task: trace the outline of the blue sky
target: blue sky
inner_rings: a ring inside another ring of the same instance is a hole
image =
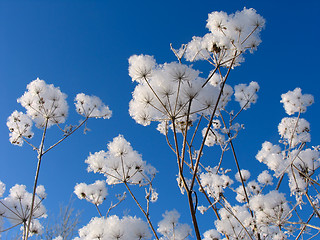
[[[120,1],[84,0],[72,1],[0,0],[0,101],[3,105],[0,116],[0,147],[1,155],[0,180],[7,184],[7,189],[17,183],[26,185],[31,192],[36,164],[36,154],[26,145],[22,147],[12,146],[8,140],[7,118],[15,109],[22,111],[22,107],[15,101],[24,93],[27,84],[38,77],[59,87],[68,97],[70,108],[69,124],[75,123],[81,118],[74,112],[73,101],[76,94],[81,92],[98,96],[113,110],[113,116],[110,120],[92,119],[87,126],[92,130],[85,135],[78,131],[60,146],[46,156],[43,162],[39,182],[46,187],[48,194],[45,204],[49,211],[57,211],[60,203],[66,203],[72,194],[74,185],[80,182],[92,183],[96,179],[104,179],[102,176],[87,173],[84,161],[89,154],[106,148],[106,144],[119,134],[123,134],[136,150],[142,154],[144,159],[158,169],[159,173],[154,183],[159,193],[159,201],[151,207],[151,216],[157,223],[161,218],[161,213],[174,208],[183,214],[183,222],[191,223],[188,214],[184,209],[186,201],[175,184],[176,164],[175,157],[167,146],[164,138],[155,130],[155,126],[143,127],[135,123],[128,114],[128,104],[135,86],[128,75],[128,58],[134,54],[144,54],[153,55],[158,63],[170,62],[176,59],[170,51],[169,43],[176,47],[191,40],[192,36],[203,36],[207,31],[205,26],[208,13],[215,11],[223,11],[230,13],[246,8],[255,8],[266,20],[266,29],[262,31],[262,43],[253,55],[247,53],[245,62],[231,73],[229,85],[257,81],[261,87],[257,104],[243,114],[238,120],[246,126],[234,144],[239,150],[240,166],[244,168],[257,164],[257,170],[264,169],[254,158],[265,139],[275,143],[278,139],[277,126],[281,119],[286,116],[280,101],[280,94],[301,86],[303,92],[315,95],[315,103],[304,116],[310,123],[313,145],[318,145],[320,141],[319,133],[320,127],[318,123],[320,94],[318,69],[320,51],[318,46],[319,34],[319,21],[318,14],[320,3],[314,0],[298,1],[267,1],[245,0],[217,1],[213,0],[185,1]],[[75,207],[83,211],[83,225],[96,213],[94,207],[84,201],[76,200]],[[126,203],[113,213],[121,214],[131,209],[129,214],[142,216],[129,198]],[[195,63],[194,68],[199,69],[206,76],[209,69],[207,64]],[[56,129],[52,128],[49,132],[52,141],[57,138]],[[110,190],[110,194],[124,189],[117,186]],[[40,131],[36,131],[35,142],[40,136]],[[110,205],[106,202],[104,210]]]

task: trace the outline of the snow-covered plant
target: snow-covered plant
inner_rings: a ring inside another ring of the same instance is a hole
[[[276,189],[278,190],[286,174],[288,177],[288,184],[291,195],[294,195],[296,199],[296,204],[292,209],[300,219],[299,212],[295,208],[299,205],[300,209],[307,202],[312,208],[311,215],[306,223],[300,220],[302,226],[305,224],[312,229],[319,229],[309,223],[314,216],[320,217],[319,207],[315,204],[319,192],[318,188],[319,184],[319,178],[316,173],[320,166],[320,150],[318,146],[308,148],[307,143],[311,141],[310,130],[310,125],[308,121],[300,117],[314,101],[313,96],[309,94],[302,94],[300,87],[294,90],[282,95],[281,101],[284,105],[285,110],[287,114],[292,115],[298,112],[298,117],[286,117],[282,119],[278,127],[279,133],[281,140],[279,141],[282,146],[273,144],[269,142],[263,143],[262,148],[256,156],[257,160],[266,164],[270,170],[274,171],[274,175],[279,179]],[[299,236],[303,233],[302,229]]]
[[[96,205],[100,205],[105,199],[107,195],[107,191],[106,184],[104,181],[97,180],[95,183],[88,185],[84,183],[77,184],[74,191],[78,198],[81,199],[85,199],[90,202]]]
[[[175,210],[171,210],[173,211],[167,211],[162,215],[163,219],[158,223],[158,227],[157,231],[163,235],[162,239],[166,239],[171,240],[175,239],[176,240],[181,240],[188,239],[188,236],[192,236],[191,235],[192,230],[188,224],[183,224],[179,223],[180,214]]]
[[[257,93],[260,87],[256,81],[248,84],[238,84],[234,88],[226,84],[231,70],[244,61],[243,55],[247,50],[254,51],[260,43],[260,32],[264,26],[265,20],[253,9],[245,9],[230,15],[223,12],[214,12],[208,15],[207,28],[211,32],[202,37],[195,37],[187,44],[183,44],[181,48],[176,51],[171,45],[171,49],[177,58],[177,62],[157,64],[154,57],[146,55],[134,55],[129,58],[129,74],[133,82],[137,83],[129,105],[129,113],[136,122],[144,126],[150,125],[154,121],[158,122],[157,129],[165,136],[170,148],[175,152],[178,166],[178,184],[182,193],[186,193],[188,199],[193,225],[197,239],[201,238],[196,215],[198,200],[194,199],[195,188],[198,184],[199,191],[204,194],[214,212],[219,217],[216,205],[221,202],[226,203],[224,192],[234,181],[226,175],[227,171],[222,169],[223,156],[225,152],[231,148],[233,153],[238,171],[237,179],[243,184],[237,191],[247,196],[245,201],[249,203],[245,183],[247,179],[245,172],[241,173],[232,140],[233,141],[244,126],[234,121],[241,112],[249,108],[257,101]],[[188,61],[205,60],[214,67],[204,78],[200,71],[182,62],[183,57]],[[207,162],[204,158],[204,145],[209,146],[219,146],[222,152],[221,157],[212,164]],[[240,103],[240,108],[236,113],[228,107],[234,93],[234,100]],[[255,182],[250,182],[250,190],[257,192],[259,185]],[[199,211],[205,212],[207,208],[202,206]],[[199,146],[195,146],[195,142],[200,142]]]
[[[206,27],[211,31],[202,37],[193,37],[192,41],[182,48],[180,52],[185,51],[185,57],[187,61],[205,60],[217,66],[221,66],[232,67],[240,65],[240,63],[244,61],[243,54],[247,51],[253,52],[261,42],[260,35],[260,31],[264,28],[265,22],[264,18],[257,14],[255,10],[251,8],[249,9],[244,8],[242,11],[238,11],[234,14],[229,15],[224,12],[213,12],[209,14]]]
[[[158,198],[158,194],[152,186],[152,182],[157,171],[154,167],[142,160],[142,156],[130,146],[131,145],[121,134],[113,139],[113,141],[108,144],[108,151],[106,152],[103,150],[90,155],[85,161],[88,165],[87,171],[102,174],[106,177],[106,184],[111,185],[124,184],[131,196],[145,216],[156,238],[158,237],[154,228],[150,220],[149,211],[149,202],[156,202]],[[95,205],[101,218],[103,216],[98,206],[100,204],[105,200],[107,190],[106,189],[104,181],[96,181],[94,184],[88,185],[84,183],[77,184],[74,191],[78,198],[87,200]],[[131,185],[136,185],[140,187],[145,187],[147,205],[147,209],[143,209],[132,190]],[[148,234],[144,235],[140,238],[138,234],[132,238],[128,238],[123,230],[117,230],[120,238],[124,234],[123,239],[141,239],[150,238]],[[119,222],[119,219],[112,216],[106,219],[93,219],[90,226],[93,225],[93,226],[101,224],[109,219],[115,219]],[[118,203],[111,205],[106,214],[108,216],[109,212],[121,202],[125,199],[126,193],[118,196]],[[109,233],[103,233],[103,228],[101,234],[101,239],[110,239],[106,237]],[[87,236],[80,230],[80,236]],[[82,239],[92,239],[91,234],[89,238],[79,238]]]
[[[30,226],[30,236],[37,234],[41,234],[43,230],[43,226],[41,224],[38,219],[45,218],[47,217],[46,213],[46,209],[43,204],[43,201],[46,197],[45,188],[41,185],[37,186],[35,196],[27,191],[25,185],[19,185],[17,184],[11,188],[8,196],[0,200],[0,211],[1,219],[3,218],[8,219],[12,226],[17,226],[21,225],[22,234],[26,234],[26,230],[28,226]],[[1,182],[1,186],[2,192],[1,196],[2,198],[5,188],[5,184]],[[34,203],[32,207],[32,205],[32,199]],[[3,231],[1,226],[0,229]],[[31,223],[29,224],[29,220]]]
[[[41,225],[37,218],[44,216],[45,212],[44,210],[38,215],[39,209],[44,209],[42,201],[46,196],[43,186],[38,186],[38,179],[41,162],[44,155],[49,151],[58,145],[71,135],[83,125],[86,124],[89,118],[110,118],[112,113],[106,105],[97,96],[88,96],[82,93],[78,94],[75,99],[76,111],[85,118],[77,125],[68,125],[62,126],[66,121],[69,107],[66,100],[67,96],[57,87],[52,84],[48,84],[43,80],[38,78],[27,85],[27,90],[17,101],[25,108],[26,113],[15,110],[7,119],[7,125],[9,129],[10,142],[15,145],[21,146],[25,143],[31,146],[34,151],[36,151],[38,161],[33,190],[33,193],[27,193],[24,185],[17,185],[10,189],[10,196],[0,201],[2,208],[6,210],[2,217],[8,218],[13,226],[8,229],[22,224],[23,239],[27,240],[32,234],[41,233]],[[44,147],[46,138],[48,137],[48,129],[53,126],[57,126],[57,130],[61,132],[62,136],[53,144],[47,148]],[[36,127],[42,131],[42,137],[40,143],[36,144],[31,141],[34,135],[32,128],[34,122]],[[16,198],[16,202],[12,201]]]
[[[156,230],[151,219],[149,205],[158,200],[158,194],[153,185],[156,169],[144,161],[141,156],[121,134],[108,144],[106,151],[102,150],[89,155],[85,161],[88,165],[87,171],[102,174],[105,178],[92,184],[80,183],[75,186],[75,194],[81,199],[85,199],[96,206],[99,215],[79,230],[78,240],[104,239],[150,239],[152,235],[155,239],[182,240],[194,236],[197,240],[238,239],[256,239],[263,240],[314,237],[319,234],[320,203],[319,184],[320,146],[308,147],[311,139],[309,122],[300,117],[314,101],[313,95],[302,93],[300,87],[281,96],[285,111],[290,116],[282,119],[277,128],[280,136],[279,145],[266,141],[256,156],[257,161],[265,164],[269,170],[264,170],[255,175],[248,170],[240,168],[244,161],[238,157],[235,142],[240,131],[244,129],[244,125],[237,122],[239,114],[250,108],[258,99],[259,84],[253,81],[244,83],[230,83],[229,78],[232,70],[244,62],[244,53],[255,51],[261,42],[260,33],[266,22],[254,9],[245,9],[229,15],[224,12],[213,12],[208,15],[207,26],[210,32],[202,37],[193,37],[189,43],[182,45],[180,49],[171,48],[178,61],[159,64],[152,55],[134,55],[129,58],[129,74],[135,86],[129,106],[129,114],[139,125],[148,126],[157,121],[156,129],[165,136],[166,141],[176,157],[177,167],[177,183],[180,190],[187,198],[193,229],[187,224],[179,223],[180,214],[175,210],[165,212]],[[24,193],[33,199],[26,202],[26,208],[18,196],[19,206],[10,204],[6,199],[0,201],[2,205],[0,219],[15,212],[12,208],[30,214],[22,220],[15,220],[14,224],[23,224],[24,239],[27,240],[31,232],[41,232],[41,226],[37,219],[45,215],[44,206],[41,210],[35,209],[46,195],[42,187],[37,187],[38,174],[42,156],[69,136],[90,118],[110,118],[111,112],[99,98],[81,93],[75,97],[76,111],[85,118],[78,126],[61,127],[69,113],[65,95],[57,88],[38,79],[27,86],[28,91],[17,101],[27,109],[26,113],[15,111],[8,119],[7,125],[10,131],[10,143],[21,146],[24,142],[36,149],[38,156],[38,166],[33,194]],[[135,216],[109,216],[110,211],[126,199],[126,193],[116,195],[118,203],[111,203],[106,213],[102,213],[99,207],[107,198],[106,184],[115,188],[121,184],[125,187],[145,218],[146,222]],[[47,129],[56,124],[64,135],[57,143],[46,149],[44,143]],[[209,210],[213,211],[215,217],[211,222],[213,227],[204,231],[199,224],[199,213],[206,214]],[[34,134],[32,130],[33,123],[44,132],[39,148],[34,146],[30,140]],[[188,64],[200,60],[209,63],[212,69],[205,73]],[[146,205],[142,205],[134,190],[144,188]],[[284,181],[288,181],[289,196],[282,192]],[[4,194],[5,186],[0,181],[0,196]],[[24,186],[16,185],[12,191],[21,190]],[[206,155],[211,149],[215,154],[213,158]]]
[[[79,237],[75,238],[75,240],[90,240],[94,239],[105,240],[113,239],[134,240],[138,240],[149,239],[151,238],[151,234],[148,227],[147,223],[139,218],[128,216],[126,216],[121,219],[117,215],[113,215],[106,218],[102,217],[98,218],[99,217],[92,218],[90,222],[85,226],[79,230]]]
[[[290,116],[298,112],[298,116],[283,118],[278,128],[283,148],[266,141],[256,157],[259,161],[265,163],[279,181],[277,185],[273,185],[273,178],[268,171],[264,170],[254,180],[249,171],[240,168],[240,163],[234,143],[240,130],[244,129],[244,125],[236,122],[240,113],[248,109],[257,102],[259,87],[258,82],[238,83],[233,87],[227,84],[232,69],[244,62],[244,53],[254,51],[261,42],[260,33],[266,22],[254,9],[245,9],[229,15],[224,12],[213,12],[208,15],[207,26],[210,32],[202,37],[193,37],[189,43],[182,45],[180,49],[170,48],[177,58],[177,62],[158,64],[153,56],[145,55],[134,55],[129,58],[129,74],[136,86],[133,92],[129,107],[130,116],[139,124],[146,126],[158,122],[157,130],[164,135],[169,146],[175,154],[178,167],[178,184],[182,194],[186,195],[190,208],[191,217],[196,238],[201,239],[197,211],[204,214],[211,208],[216,216],[215,228],[204,233],[204,239],[220,239],[221,235],[228,239],[285,239],[294,235],[299,237],[308,231],[316,235],[320,228],[310,222],[317,217],[320,217],[318,208],[319,184],[316,172],[319,167],[319,147],[306,148],[307,143],[311,142],[310,124],[300,116],[314,102],[313,95],[305,94],[298,88],[281,96],[285,110]],[[206,74],[183,62],[183,58],[189,62],[204,60],[212,65],[212,70]],[[288,176],[290,193],[295,196],[297,203],[290,203],[287,196],[279,191],[284,175]],[[296,207],[303,207],[303,196],[311,207],[311,212],[308,220],[303,220]],[[205,146],[218,148],[222,152],[213,159],[207,159]],[[235,165],[231,167],[226,155],[227,150],[231,152]],[[234,179],[227,174],[235,169]],[[239,107],[232,103],[233,100],[239,103]],[[178,214],[168,213],[177,218]],[[236,181],[241,184],[234,187]],[[166,237],[172,240],[176,237]]]

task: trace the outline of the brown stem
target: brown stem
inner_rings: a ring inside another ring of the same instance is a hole
[[[128,185],[127,182],[124,181],[123,183],[124,183],[131,196],[134,200],[142,212],[145,216],[152,231],[157,240],[159,240],[159,239],[153,226],[150,220],[149,216],[144,210],[138,201],[135,197]]]
[[[212,124],[213,119],[215,115],[216,111],[218,107],[219,102],[222,95],[226,80],[231,70],[231,68],[234,62],[235,58],[233,58],[233,60],[229,68],[225,78],[222,84],[221,89],[216,102],[215,107],[212,113],[204,136],[202,141],[198,155],[196,161],[193,176],[191,183],[190,189],[192,190],[195,180],[195,176],[197,173],[197,171],[201,156],[205,143],[207,137],[209,133],[209,130]]]
[[[59,144],[72,134],[77,130],[87,121],[89,117],[86,117],[75,129],[61,139],[57,142],[44,151],[42,155],[43,155]]]
[[[44,141],[45,139],[48,122],[48,120],[50,119],[46,118],[44,129],[41,142],[38,153],[38,162],[37,167],[34,184],[33,191],[32,200],[31,205],[30,214],[26,231],[25,240],[27,240],[29,234],[32,217],[34,204],[35,199],[36,191],[38,180],[40,169],[42,157],[44,153],[43,154]]]

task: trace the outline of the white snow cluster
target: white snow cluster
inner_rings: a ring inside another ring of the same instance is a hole
[[[57,123],[64,123],[68,114],[68,105],[66,101],[67,95],[61,92],[60,89],[51,84],[46,84],[45,81],[41,80],[38,78],[27,85],[27,90],[22,97],[20,97],[17,101],[27,110],[27,114],[36,122],[37,127],[42,128],[48,119],[47,127],[48,127]]]
[[[134,56],[129,57],[129,73],[135,72],[135,75],[130,74],[133,79],[141,79],[133,92],[133,98],[130,102],[129,111],[130,115],[136,122],[145,126],[150,124],[152,120],[160,122],[159,130],[164,134],[168,126],[168,121],[174,120],[180,128],[180,130],[184,129],[186,125],[190,126],[195,119],[202,114],[206,116],[211,114],[215,106],[220,91],[220,87],[215,87],[209,84],[205,88],[201,88],[205,82],[205,79],[199,77],[199,72],[186,65],[181,64],[174,62],[161,65],[157,65],[151,68],[150,66],[156,62],[152,57],[146,55]],[[223,91],[222,97],[219,102],[218,109],[225,107],[230,100],[233,90],[229,85],[225,85]],[[150,69],[147,75],[139,74],[138,69],[144,69],[146,68]],[[148,64],[145,62],[153,62]]]
[[[274,190],[265,195],[261,194],[252,197],[249,204],[250,208],[255,212],[255,221],[260,229],[262,230],[260,233],[264,239],[274,239],[273,236],[282,235],[285,233],[279,232],[279,228],[277,226],[281,224],[285,224],[287,219],[291,217],[290,212],[290,208],[284,195],[284,194]]]
[[[257,82],[252,81],[248,86],[245,84],[240,84],[235,86],[235,97],[236,101],[240,103],[241,108],[246,109],[250,108],[251,104],[252,103],[256,103],[258,97],[256,93],[257,93],[260,87],[259,86]]]
[[[114,138],[113,141],[108,144],[108,152],[103,151],[103,150],[90,155],[85,161],[88,165],[87,171],[91,172],[91,171],[104,174],[107,178],[106,182],[110,185],[126,182],[127,183],[144,185],[149,183],[154,177],[156,173],[156,169],[150,165],[143,161],[141,155],[132,148],[130,143],[121,135]]]
[[[189,225],[187,224],[183,224],[179,223],[180,214],[175,209],[171,211],[167,211],[162,215],[163,219],[158,223],[158,227],[157,231],[163,235],[164,236],[160,239],[165,239],[172,240],[170,239],[181,240],[186,240],[188,236],[191,236],[192,231]]]
[[[245,205],[241,206],[237,205],[232,207],[223,208],[219,210],[220,220],[215,220],[215,225],[218,232],[222,234],[228,235],[229,239],[255,239],[254,233],[253,229],[258,229],[261,239],[271,240],[274,239],[287,239],[287,232],[280,230],[279,226],[285,226],[287,218],[291,217],[290,212],[290,208],[285,198],[284,194],[280,193],[277,191],[272,191],[267,194],[258,194],[250,198],[249,208],[254,212],[253,218]],[[214,231],[213,233],[217,235]]]
[[[311,140],[311,136],[309,132],[310,128],[310,125],[308,121],[302,118],[290,117],[285,117],[287,118],[283,118],[278,126],[278,130],[280,135],[284,140],[283,144],[284,143],[290,145],[290,147],[294,147],[301,143],[310,142]]]
[[[87,201],[92,203],[96,205],[100,205],[105,199],[108,193],[107,192],[106,184],[105,181],[97,180],[95,183],[88,185],[84,183],[77,184],[75,187],[74,192],[80,200],[81,199],[86,199]]]
[[[32,121],[27,114],[22,113],[22,112],[15,111],[8,117],[7,123],[7,127],[8,127],[10,132],[9,135],[10,136],[9,140],[12,144],[22,146],[23,144],[23,138],[29,139],[33,137],[34,134],[31,129],[32,129]]]
[[[13,226],[21,224],[28,224],[30,213],[32,198],[32,193],[27,192],[25,185],[19,185],[17,184],[11,188],[8,196],[1,200],[0,209],[0,214],[1,218],[0,222],[2,222],[2,218],[8,219]],[[46,209],[42,203],[42,202],[46,197],[45,188],[41,185],[39,185],[36,190],[35,200],[33,208],[31,224],[30,225],[30,235],[37,234],[41,234],[43,231],[43,227],[38,220],[38,219],[47,217],[46,213]],[[0,194],[2,197],[5,190],[5,184],[0,181]],[[23,226],[21,228],[23,231]],[[1,229],[1,223],[0,226]]]
[[[94,239],[105,240],[138,240],[149,239],[151,238],[151,234],[148,227],[147,223],[140,219],[136,217],[126,216],[121,219],[115,215],[106,218],[104,217],[98,218],[99,217],[92,218],[90,222],[85,226],[79,230],[79,236],[73,240],[90,240]]]
[[[314,103],[314,97],[310,94],[302,94],[302,90],[299,88],[297,88],[292,91],[288,91],[287,93],[281,95],[281,99],[282,98],[280,102],[284,104],[284,106],[285,110],[288,115],[291,115],[297,112],[306,112],[307,107]]]
[[[296,112],[299,114],[299,117],[287,117],[283,118],[278,126],[278,131],[282,140],[280,141],[284,146],[283,150],[279,145],[274,145],[267,141],[262,144],[262,148],[256,156],[257,160],[266,164],[270,170],[274,171],[276,177],[281,177],[285,174],[288,174],[289,180],[289,186],[291,193],[295,195],[297,202],[301,203],[301,197],[307,190],[311,178],[320,166],[319,152],[319,148],[304,148],[306,143],[311,141],[310,131],[310,125],[308,121],[300,117],[300,114],[306,111],[306,107],[309,106],[313,103],[313,96],[309,94],[302,95],[300,87],[294,90],[282,95],[282,102],[287,113],[287,114],[291,115]]]
[[[202,37],[193,37],[192,41],[188,43],[185,53],[185,57],[187,61],[206,60],[210,61],[217,66],[229,66],[235,57],[234,66],[238,65],[244,60],[241,54],[249,50],[253,52],[261,42],[260,33],[265,24],[265,20],[252,8],[248,9],[244,8],[243,10],[229,15],[224,12],[213,12],[208,15],[207,26],[210,32]]]
[[[200,181],[202,186],[209,196],[215,199],[215,201],[219,201],[221,195],[224,191],[224,189],[232,184],[233,184],[233,180],[228,176],[224,174],[215,173],[215,169],[208,168],[207,171],[200,174]]]
[[[214,229],[211,229],[209,230],[205,232],[204,232],[203,236],[204,236],[202,240],[217,240],[221,239],[221,236],[218,231]]]
[[[87,118],[101,118],[108,119],[112,116],[112,112],[109,108],[109,107],[104,104],[99,97],[95,96],[90,96],[84,94],[84,93],[80,93],[76,95],[75,102],[76,109],[79,114]]]
[[[61,92],[59,88],[51,84],[47,84],[44,80],[38,78],[27,85],[27,90],[17,101],[26,109],[26,113],[15,111],[7,118],[7,125],[9,129],[10,143],[17,145],[22,146],[24,141],[27,141],[33,137],[32,126],[34,121],[38,128],[48,128],[56,124],[61,124],[65,122],[68,114],[68,105],[66,100],[67,95]],[[75,99],[75,103],[77,112],[87,118],[110,118],[112,113],[106,105],[96,96],[88,96],[80,92]]]
[[[244,231],[243,226],[248,229],[250,229],[251,223],[252,225],[253,220],[246,206],[237,206],[239,205],[232,207],[231,209],[227,208],[222,208],[219,210],[219,214],[221,219],[215,221],[215,226],[218,232],[227,235],[232,239],[249,239],[247,235],[246,231]]]
[[[219,145],[222,146],[226,144],[225,134],[219,132],[218,129],[210,129],[210,131],[209,131],[206,139],[205,140],[205,145],[210,147],[215,145]],[[204,138],[207,128],[204,128],[202,131],[202,135]]]

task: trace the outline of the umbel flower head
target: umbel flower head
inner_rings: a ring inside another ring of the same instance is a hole
[[[26,113],[15,111],[8,117],[7,123],[10,133],[10,143],[17,145],[22,146],[23,142],[33,137],[33,133],[31,129],[34,121],[38,128],[48,128],[56,124],[61,124],[65,122],[68,114],[68,105],[66,99],[67,95],[61,92],[59,88],[51,84],[46,84],[44,80],[38,78],[27,85],[27,90],[17,101],[27,110]],[[98,97],[85,95],[84,92],[76,95],[75,101],[76,111],[87,119],[90,118],[102,118],[107,119],[111,117],[112,111]]]
[[[68,114],[68,105],[66,101],[67,95],[61,92],[60,89],[51,84],[46,84],[45,81],[41,80],[38,78],[27,85],[27,90],[22,97],[20,97],[17,101],[27,110],[27,114],[36,122],[37,127],[42,128],[48,119],[47,127],[59,123],[64,123]]]
[[[103,150],[90,155],[85,161],[88,165],[88,171],[98,172],[104,174],[107,178],[107,182],[109,185],[113,184],[124,183],[137,184],[142,185],[150,183],[154,177],[156,173],[156,169],[150,165],[143,161],[141,155],[133,149],[130,143],[121,135],[114,138],[113,141],[108,144],[108,152],[103,151]]]
[[[8,196],[3,199],[1,199],[0,212],[1,217],[6,218],[10,221],[12,225],[17,225],[27,223],[30,217],[32,197],[33,194],[28,192],[25,185],[19,185],[17,184],[11,188]],[[37,234],[42,232],[43,228],[38,219],[47,217],[45,208],[42,202],[46,197],[45,189],[41,184],[36,188],[35,202],[32,213],[32,218],[30,226],[30,230],[31,234]],[[2,197],[5,185],[0,181],[0,191]]]
[[[85,95],[84,93],[80,93],[79,95],[78,93],[75,99],[75,104],[77,112],[81,115],[88,118],[101,118],[108,119],[112,116],[112,112],[109,108],[109,107],[104,104],[99,97]]]
[[[133,81],[139,82],[133,93],[133,99],[130,101],[129,110],[130,115],[136,122],[145,126],[150,124],[153,121],[159,121],[162,127],[174,119],[182,129],[193,122],[201,115],[210,115],[215,107],[220,90],[220,86],[215,86],[208,84],[204,89],[203,86],[207,81],[199,76],[199,71],[193,69],[192,67],[175,62],[167,63],[160,65],[155,65],[155,61],[152,56],[143,55],[137,56],[135,55],[129,58],[129,73]],[[224,85],[223,93],[218,105],[219,108],[224,108],[230,100],[233,90],[229,85]],[[138,69],[148,69],[148,75]]]
[[[33,124],[32,121],[27,114],[22,113],[22,112],[15,111],[8,117],[7,123],[7,127],[8,127],[10,132],[9,136],[10,136],[9,140],[12,144],[22,146],[23,142],[23,138],[29,139],[33,137],[33,133],[31,129]]]
[[[149,239],[151,238],[151,234],[148,227],[147,223],[140,219],[136,217],[126,216],[121,219],[117,215],[113,215],[106,218],[103,217],[99,218],[96,217],[91,219],[91,221],[85,226],[79,230],[79,237],[75,238],[75,240],[90,240],[94,239],[107,240],[116,240],[120,239],[125,240],[138,240]]]
[[[85,199],[90,202],[96,205],[100,205],[105,199],[108,193],[107,192],[106,184],[105,181],[97,180],[95,183],[88,185],[84,183],[77,184],[75,187],[74,193],[76,194],[79,199]]]
[[[207,25],[206,25],[210,32],[202,37],[193,37],[192,41],[188,43],[185,53],[185,57],[187,61],[206,60],[217,66],[222,66],[229,67],[234,58],[234,66],[238,66],[244,60],[241,54],[249,50],[253,52],[261,42],[260,33],[266,23],[263,17],[256,13],[254,9],[250,8],[250,9],[245,8],[241,11],[238,11],[234,14],[229,15],[224,12],[213,12],[208,15]]]

